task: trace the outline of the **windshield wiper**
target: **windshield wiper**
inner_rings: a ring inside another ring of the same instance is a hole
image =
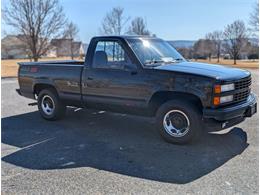
[[[182,58],[178,58],[171,60],[164,63],[175,63],[180,61],[184,61],[183,60]]]
[[[181,58],[178,58],[174,59],[174,61],[183,61],[185,59]]]
[[[153,60],[146,62],[145,65],[152,65],[161,63],[165,63],[164,62],[163,60]]]
[[[163,64],[175,63],[181,61],[185,60],[181,58],[177,58],[169,61],[159,60],[152,60],[145,63],[145,65],[152,66],[158,66],[158,64],[164,65]]]

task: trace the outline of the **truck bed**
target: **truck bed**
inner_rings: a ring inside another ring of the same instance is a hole
[[[18,71],[19,79],[20,91],[23,96],[28,97],[33,99],[35,92],[40,85],[47,85],[54,86],[61,99],[68,100],[66,99],[77,101],[81,101],[81,73],[84,66],[84,61],[65,60],[67,61],[55,61],[33,62],[25,62],[19,63],[19,73]]]

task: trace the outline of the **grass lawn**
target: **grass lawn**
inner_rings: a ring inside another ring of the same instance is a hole
[[[16,77],[18,68],[17,62],[29,62],[29,60],[27,59],[12,59],[10,60],[1,60],[1,77]],[[225,60],[221,59],[219,63],[217,63],[217,59],[212,59],[211,61],[205,60],[197,60],[197,62],[209,63],[216,64],[220,64],[235,67],[247,69],[248,68],[258,68],[259,66],[259,61],[239,60],[237,61],[237,65],[233,65],[233,60]],[[40,61],[44,61],[61,60],[70,60],[70,58],[45,58],[43,59],[38,60]],[[75,60],[79,60],[81,59],[77,59]]]
[[[226,65],[229,66],[234,67],[247,69],[248,68],[259,68],[259,60],[237,60],[237,64],[235,65],[233,64],[233,60],[220,59],[220,62],[217,62],[217,59],[211,59],[211,61],[207,60],[197,60],[197,62],[207,63],[214,64]],[[194,61],[196,60],[191,60]]]
[[[17,62],[30,62],[30,60],[28,59],[10,59],[6,60],[1,60],[1,77],[15,77],[17,76],[18,66]],[[63,57],[65,58],[47,58],[39,59],[39,61],[45,61],[62,60],[71,60],[71,58],[67,57]],[[80,59],[76,59],[74,60],[78,60]]]

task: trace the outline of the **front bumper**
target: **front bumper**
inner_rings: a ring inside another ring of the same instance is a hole
[[[211,109],[209,108],[203,109],[203,117],[207,119],[214,119],[218,121],[225,121],[240,117],[244,118],[245,117],[250,117],[257,112],[257,107],[256,96],[252,93],[251,93],[248,98],[246,102],[222,108],[215,109]]]

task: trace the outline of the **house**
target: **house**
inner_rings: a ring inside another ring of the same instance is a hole
[[[23,35],[8,35],[2,39],[1,42],[1,58],[4,59],[15,59],[24,58],[28,58],[29,54],[29,51],[26,45],[22,40],[24,38]]]
[[[81,49],[81,53],[85,56],[87,52],[89,44],[85,43],[83,43]]]
[[[43,56],[48,57],[70,57],[72,52],[73,53],[73,57],[84,57],[85,55],[87,46],[81,42],[76,41],[72,41],[72,39],[52,39],[49,45],[50,45],[49,49],[45,55]],[[30,51],[27,46],[22,40],[25,40],[26,37],[23,35],[7,35],[7,36],[3,38],[1,44],[2,48],[1,53],[2,59],[16,59],[29,58]]]
[[[50,45],[51,45],[49,50],[47,53],[47,57],[68,57],[72,55],[74,56],[72,57],[79,57],[85,54],[85,50],[84,50],[82,42],[73,41],[72,39],[68,39],[62,38],[64,39],[52,39],[50,43]]]

